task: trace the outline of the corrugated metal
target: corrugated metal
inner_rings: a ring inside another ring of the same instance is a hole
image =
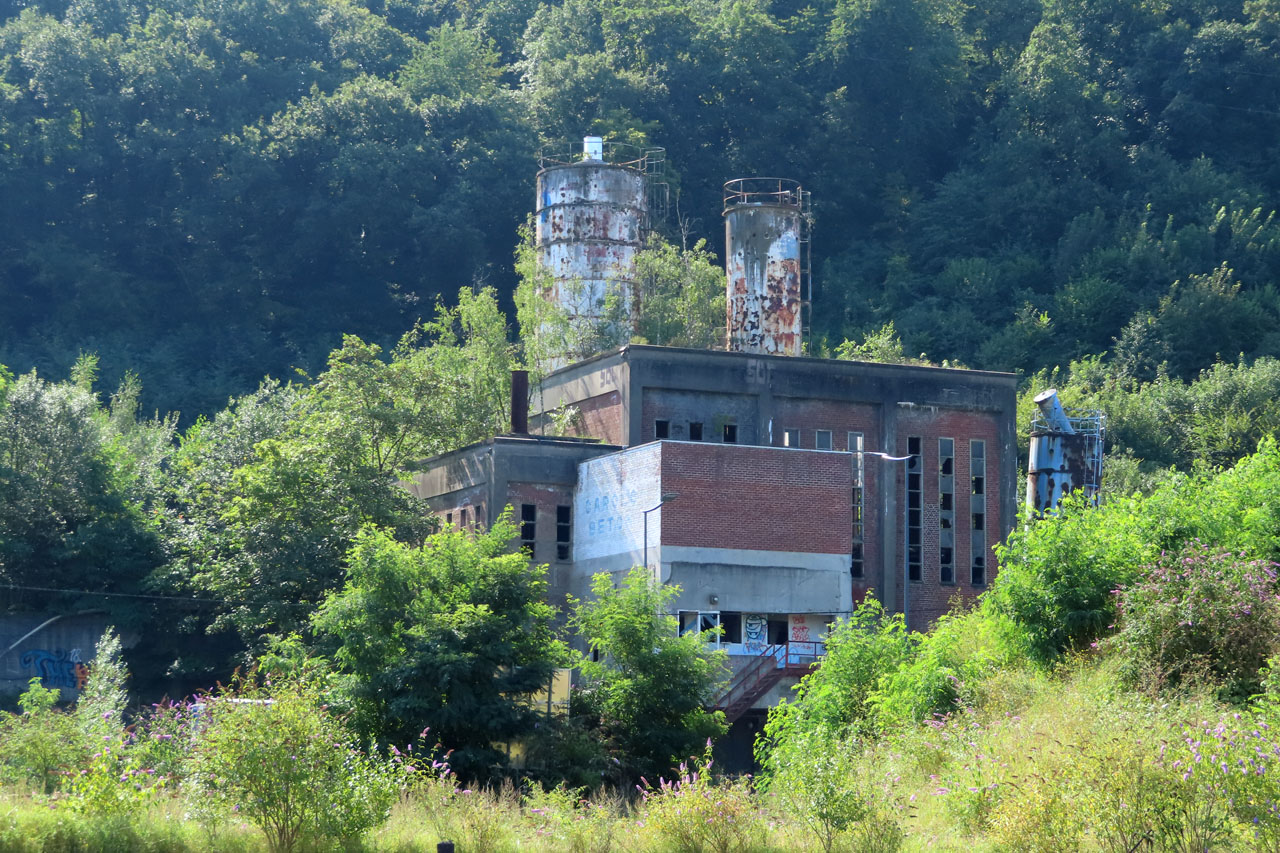
[[[725,183],[724,212],[726,227],[727,318],[728,346],[733,351],[769,354],[802,355],[804,336],[804,267],[802,247],[806,240],[805,193],[797,181],[774,178],[746,178]]]

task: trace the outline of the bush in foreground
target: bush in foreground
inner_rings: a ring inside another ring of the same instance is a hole
[[[262,830],[272,853],[292,852],[302,841],[324,839],[351,841],[384,822],[398,790],[386,764],[358,750],[345,724],[321,706],[315,693],[304,685],[292,684],[273,690],[248,682],[239,690],[208,698],[204,704],[205,725],[195,740],[189,768],[188,789],[201,814],[212,823],[233,812]]]

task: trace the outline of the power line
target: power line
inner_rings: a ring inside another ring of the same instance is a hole
[[[196,603],[220,604],[224,602],[219,599],[191,598],[185,597],[143,594],[116,593],[71,589],[53,588],[12,584],[4,584],[2,588],[13,590],[35,591],[121,598],[128,598]]]

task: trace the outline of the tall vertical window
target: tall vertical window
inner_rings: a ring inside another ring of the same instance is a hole
[[[660,419],[655,420],[655,439],[664,439],[669,438],[670,428],[670,420]]]
[[[912,436],[908,438],[908,453],[906,490],[907,494],[907,556],[908,576],[911,581],[920,581],[922,577],[922,529],[923,505],[922,477],[923,465],[921,437]]]
[[[848,434],[848,450],[854,454],[853,461],[852,515],[852,554],[851,573],[854,578],[861,578],[864,574],[864,484],[865,458],[863,454],[863,433],[852,432]]]
[[[521,516],[520,535],[522,548],[526,550],[531,560],[536,560],[535,542],[536,538],[536,504],[521,504]]]
[[[985,442],[981,440],[970,440],[970,451],[971,491],[970,498],[971,533],[971,584],[982,585],[986,583],[986,556],[987,552],[985,528],[986,500],[985,489],[986,473]]]
[[[723,428],[723,443],[737,443],[737,424],[725,424]]]
[[[832,450],[832,432],[829,430],[815,430],[815,449],[828,451]]]
[[[799,429],[785,429],[783,435],[783,446],[790,448],[798,448],[800,445],[800,433]]]
[[[689,441],[703,441],[703,424],[700,422],[689,422]]]
[[[950,438],[939,438],[939,579],[942,584],[955,584],[954,535],[954,440]]]
[[[571,547],[572,519],[572,507],[567,505],[561,505],[557,507],[556,530],[556,542],[557,560],[570,560]]]

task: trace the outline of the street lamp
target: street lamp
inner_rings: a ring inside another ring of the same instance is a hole
[[[903,595],[903,610],[904,622],[909,630],[909,539],[909,503],[907,493],[907,485],[909,477],[908,467],[914,455],[900,456],[893,456],[883,452],[859,450],[854,450],[850,453],[862,456],[874,456],[889,462],[903,462],[904,479],[902,499],[903,507],[903,580],[904,584]]]
[[[670,492],[660,494],[659,502],[651,508],[646,510],[642,510],[643,522],[643,555],[646,571],[649,567],[648,555],[648,518],[649,514],[660,509],[665,504],[679,497],[679,493]],[[660,571],[659,576],[658,580],[660,580]]]

